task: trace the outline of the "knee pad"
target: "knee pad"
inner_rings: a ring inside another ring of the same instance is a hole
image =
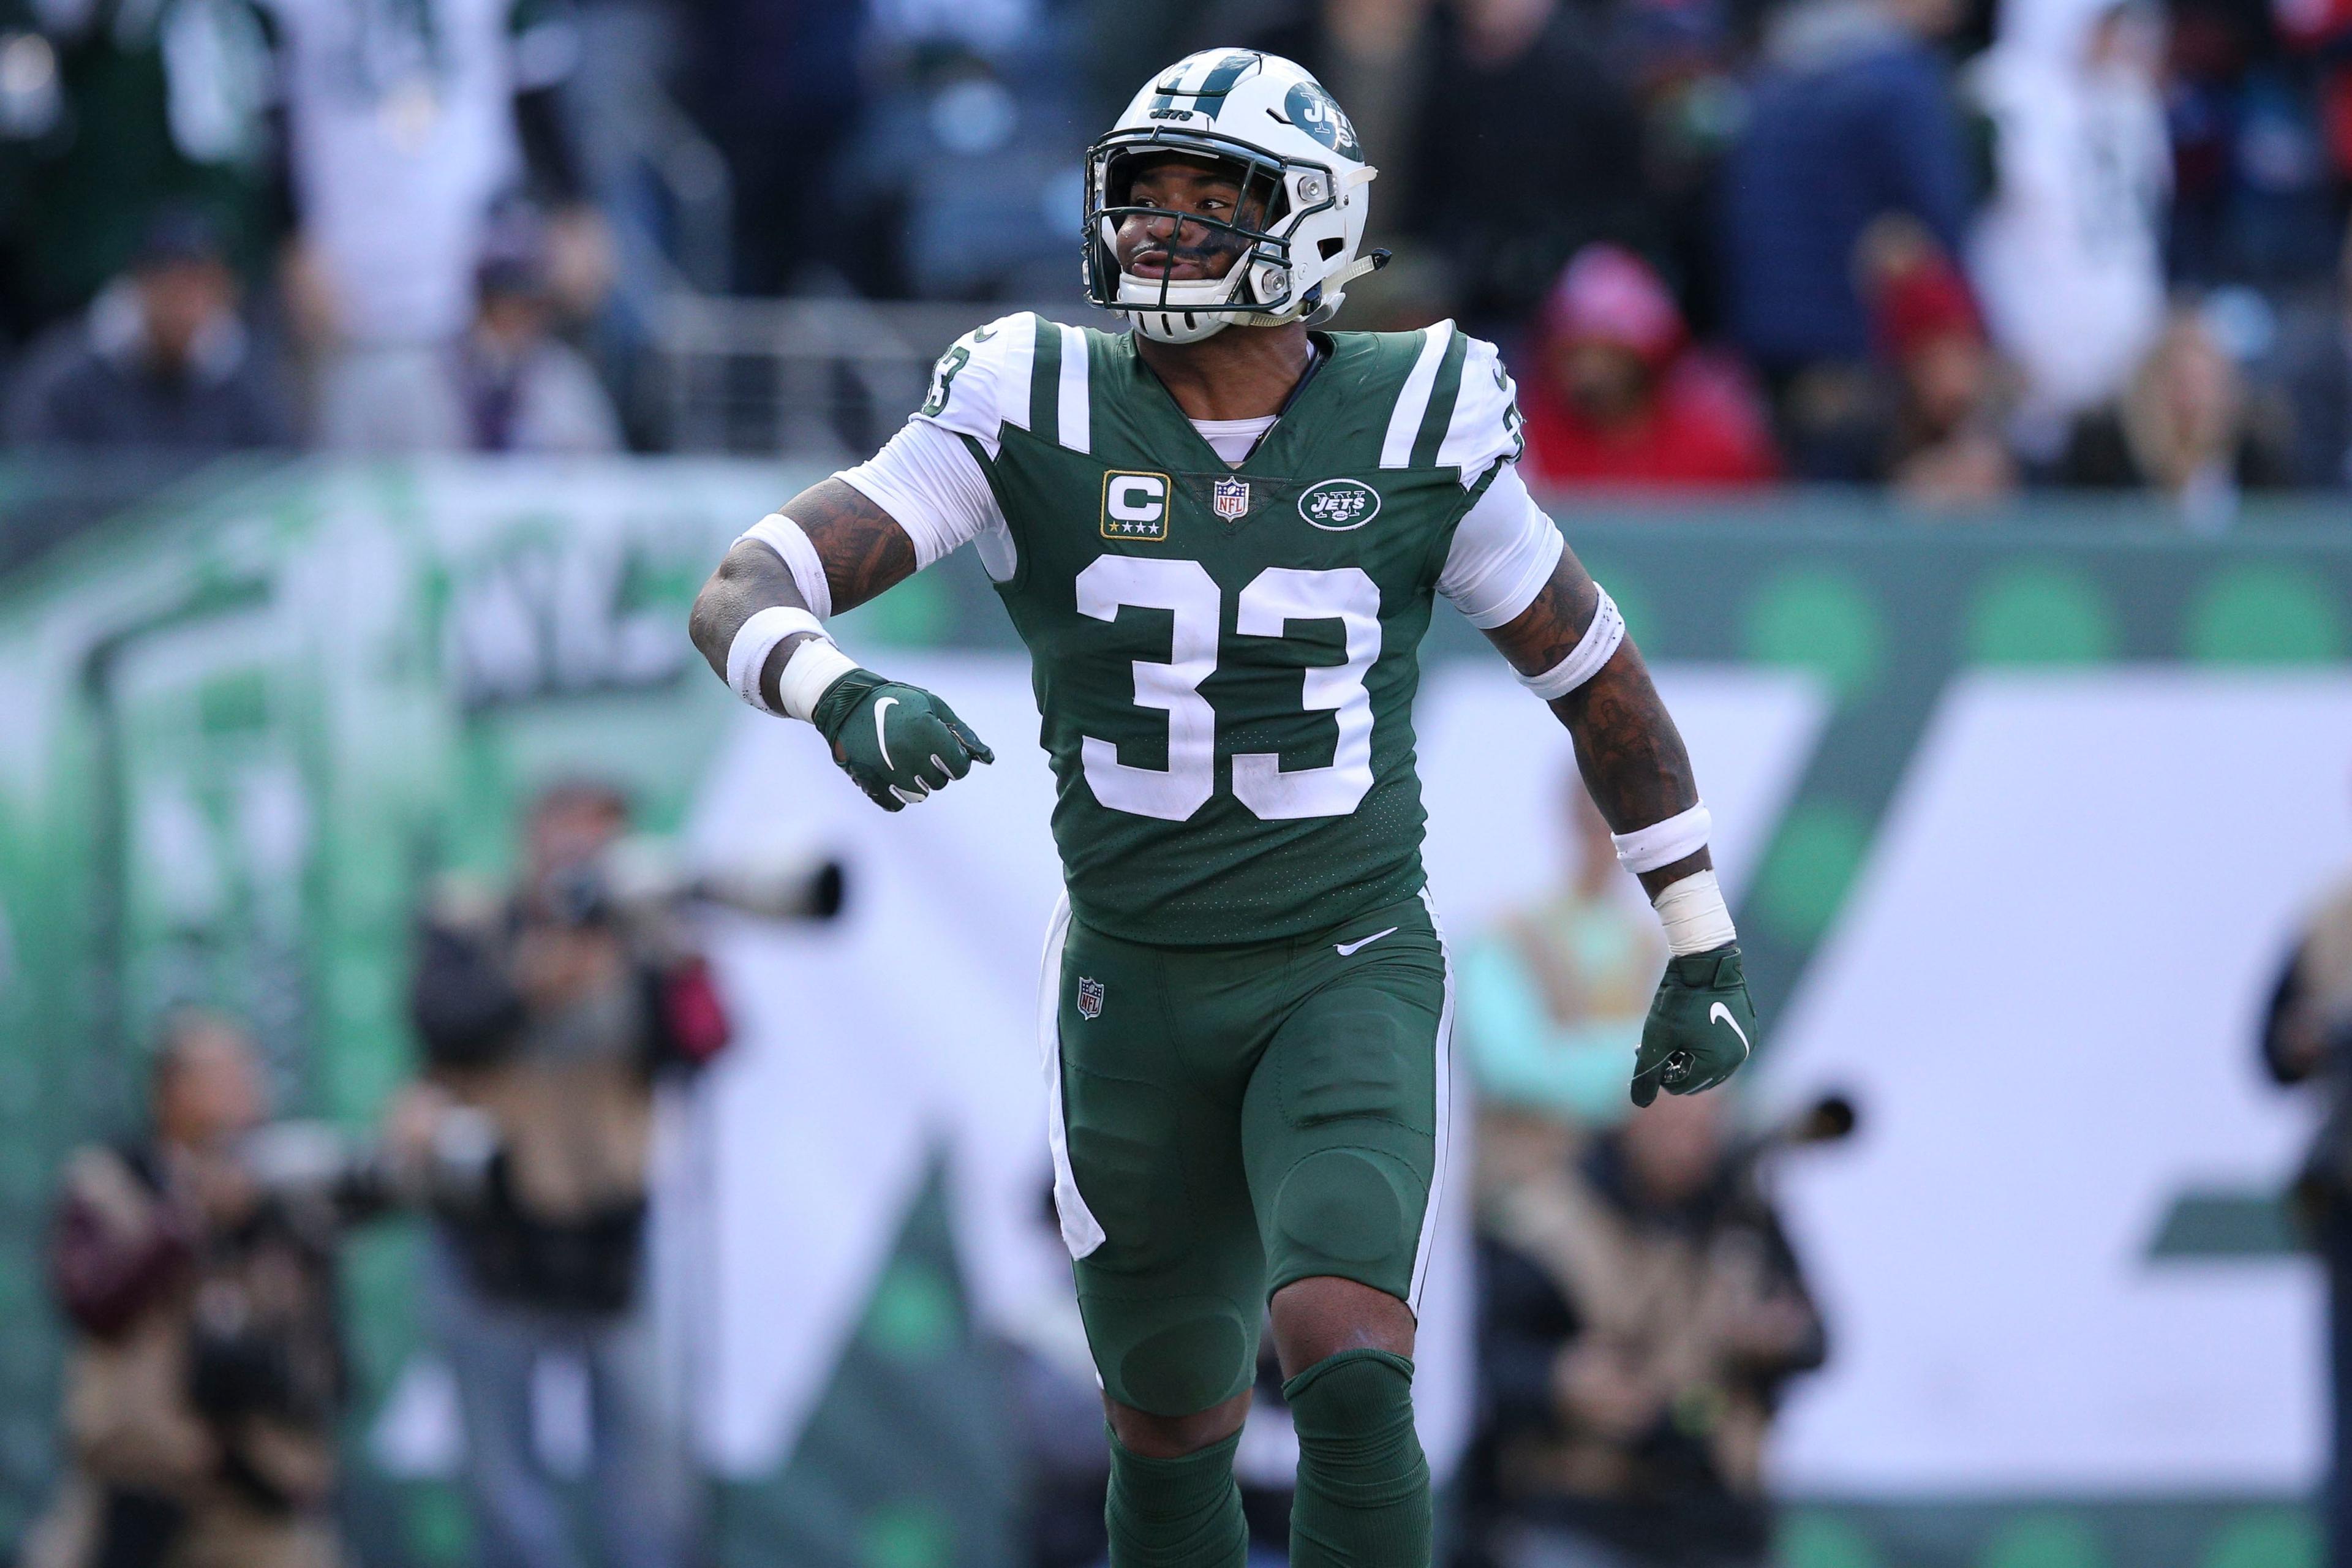
[[[1418,1244],[1422,1194],[1401,1190],[1399,1162],[1376,1151],[1344,1146],[1321,1149],[1303,1158],[1283,1177],[1273,1205],[1276,1235],[1271,1283],[1276,1288],[1293,1279],[1320,1274],[1339,1275],[1385,1289],[1399,1272],[1409,1280]]]
[[[1150,1415],[1190,1415],[1238,1395],[1256,1369],[1257,1325],[1243,1316],[1239,1306],[1202,1295],[1136,1301],[1084,1293],[1078,1298],[1096,1368],[1103,1376],[1103,1393]]]

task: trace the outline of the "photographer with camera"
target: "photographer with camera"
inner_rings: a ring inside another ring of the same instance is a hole
[[[1824,1360],[1824,1328],[1764,1184],[1760,1168],[1777,1149],[1843,1138],[1854,1125],[1852,1106],[1832,1096],[1787,1126],[1749,1141],[1731,1137],[1723,1096],[1661,1100],[1546,1166],[1486,1176],[1480,1215],[1482,1428],[1471,1467],[1473,1559],[1498,1568],[1759,1568],[1769,1560],[1771,1513],[1762,1489],[1761,1453],[1785,1384]]]
[[[727,1024],[706,965],[688,940],[681,910],[687,891],[633,873],[626,852],[629,805],[615,789],[573,783],[544,792],[527,815],[520,885],[504,900],[445,891],[424,919],[411,1005],[431,1082],[487,1122],[484,1178],[471,1202],[440,1204],[430,1269],[430,1321],[457,1386],[467,1451],[464,1478],[482,1563],[491,1568],[571,1568],[588,1555],[572,1537],[569,1510],[534,1442],[533,1380],[542,1360],[567,1359],[584,1370],[589,1396],[590,1498],[604,1561],[616,1568],[677,1568],[688,1549],[693,1489],[677,1389],[658,1354],[646,1280],[648,1166],[656,1077],[701,1066],[727,1043]]]
[[[2337,888],[2309,917],[2273,992],[2259,1043],[2265,1067],[2280,1085],[2311,1084],[2326,1097],[2326,1112],[2294,1183],[2290,1202],[2306,1239],[2326,1269],[2328,1289],[2329,1362],[2333,1419],[2326,1523],[2329,1568],[2352,1568],[2352,883]]]
[[[185,1009],[167,1018],[151,1064],[149,1129],[138,1139],[76,1152],[62,1181],[49,1250],[53,1289],[72,1330],[62,1426],[70,1462],[57,1504],[26,1542],[26,1568],[331,1568],[340,1556],[327,1507],[335,1473],[334,1427],[346,1390],[337,1318],[335,1258],[343,1226],[383,1210],[423,1177],[423,1148],[413,1115],[396,1116],[390,1146],[360,1158],[342,1153],[337,1133],[314,1124],[270,1123],[257,1052],[244,1027],[219,1015]]]

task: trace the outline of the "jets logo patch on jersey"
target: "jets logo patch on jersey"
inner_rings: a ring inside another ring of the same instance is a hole
[[[1248,512],[1250,502],[1250,486],[1237,478],[1218,479],[1212,486],[1213,509],[1219,518],[1228,521],[1238,520]]]
[[[1300,496],[1297,506],[1302,518],[1316,528],[1336,532],[1364,527],[1381,510],[1381,494],[1361,481],[1346,479],[1332,479],[1309,486]]]
[[[1107,539],[1150,542],[1164,542],[1168,536],[1168,518],[1171,491],[1171,477],[1164,473],[1113,470],[1105,474],[1100,532]]]

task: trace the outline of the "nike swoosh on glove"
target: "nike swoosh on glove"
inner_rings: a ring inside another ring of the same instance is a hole
[[[831,745],[835,760],[871,800],[893,813],[927,798],[931,792],[966,775],[975,763],[993,763],[993,753],[943,700],[921,689],[888,679],[861,668],[840,677],[817,702],[811,719]]]
[[[1722,1083],[1749,1058],[1759,1031],[1736,942],[1705,952],[1670,958],[1645,1021],[1631,1085],[1632,1102],[1643,1108],[1652,1103],[1662,1087],[1670,1094],[1696,1094]]]

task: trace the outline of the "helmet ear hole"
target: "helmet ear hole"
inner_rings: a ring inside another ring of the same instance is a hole
[[[1326,237],[1318,241],[1318,249],[1320,259],[1328,262],[1345,248],[1345,240],[1337,237]]]

